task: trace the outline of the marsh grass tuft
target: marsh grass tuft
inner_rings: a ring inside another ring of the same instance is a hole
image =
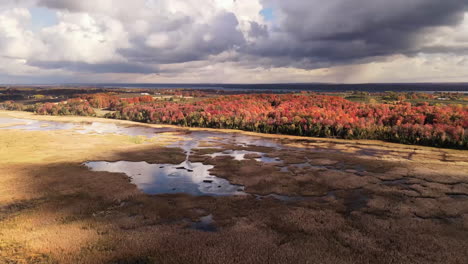
[[[129,136],[128,139],[128,141],[134,144],[142,144],[146,142],[147,142],[147,138],[143,136]]]
[[[18,243],[8,242],[0,240],[0,263],[13,264],[58,264],[58,262],[54,261],[51,257],[43,253],[36,253],[30,252],[23,247],[23,246]]]

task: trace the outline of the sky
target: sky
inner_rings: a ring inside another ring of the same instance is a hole
[[[225,0],[16,0],[0,0],[0,83],[24,84],[43,83],[281,83],[321,82],[344,83],[429,82],[468,82],[468,0]]]

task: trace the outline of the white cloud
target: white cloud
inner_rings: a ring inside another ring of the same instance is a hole
[[[373,37],[382,37],[369,23],[395,20],[398,12],[411,13],[402,1],[392,3],[381,1],[362,10],[350,10],[339,18],[330,14],[349,6],[350,2],[339,0],[317,4],[314,11],[315,16],[302,16],[311,13],[306,9],[312,4],[296,0],[289,3],[277,0],[96,0],[3,0],[0,4],[0,75],[21,76],[62,76],[79,81],[85,76],[94,81],[192,82],[365,82],[432,81],[468,81],[466,74],[468,61],[468,12],[462,24],[445,22],[446,16],[442,16],[443,26],[428,27],[418,34],[418,42],[415,46],[409,36],[401,52],[396,42],[397,50],[385,53],[378,57],[365,57],[370,49],[380,50],[359,35],[362,27],[372,28]],[[33,30],[30,9],[33,5],[48,8],[57,13],[57,23]],[[275,9],[275,21],[266,21],[260,13],[265,2]],[[308,41],[315,36],[338,38],[331,40]],[[414,22],[431,25],[424,14]],[[358,39],[343,41],[337,37],[345,38],[347,34],[357,35]],[[98,67],[108,67],[118,73],[113,74]],[[316,59],[327,55],[332,63]],[[424,1],[412,0],[413,5],[418,6]],[[291,35],[290,28],[297,29],[298,35]],[[355,18],[352,23],[346,23],[348,16]],[[380,15],[376,13],[386,9],[391,11]],[[383,8],[377,3],[384,3],[390,8]],[[430,10],[426,15],[431,15],[438,10]],[[369,14],[375,14],[371,17],[361,18]],[[387,41],[378,44],[386,45]]]
[[[155,34],[151,34],[147,39],[145,43],[149,46],[151,47],[163,49],[165,48],[169,48],[173,42],[170,39],[168,35],[169,34],[159,33],[153,33]]]
[[[129,46],[127,34],[120,21],[118,21],[110,17],[101,15],[92,15],[85,13],[79,13],[59,12],[59,24],[45,28],[36,35],[42,42],[46,48],[45,52],[36,55],[35,59],[41,60],[62,61],[77,61],[89,63],[97,63],[107,61],[124,60],[116,51],[120,48],[124,48]]]
[[[32,31],[28,30],[27,27],[30,21],[31,16],[27,8],[15,8],[7,10],[0,13],[0,56],[25,59],[32,55],[35,49],[40,49],[40,44],[35,37]]]
[[[446,52],[451,50],[456,51],[465,51],[466,54],[468,54],[468,13],[465,12],[463,22],[457,26],[451,27],[448,26],[435,28],[430,31],[425,37],[425,42],[424,49],[429,50],[436,52],[440,51],[441,53]]]

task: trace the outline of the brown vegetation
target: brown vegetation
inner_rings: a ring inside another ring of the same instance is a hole
[[[55,131],[51,132],[0,130],[0,263],[464,263],[468,257],[468,166],[465,151],[403,146],[369,141],[361,142],[330,140],[311,140],[301,141],[294,137],[277,138],[292,148],[286,151],[262,147],[222,145],[223,149],[239,149],[265,152],[270,157],[280,157],[286,164],[266,164],[255,161],[255,155],[247,156],[247,160],[236,161],[228,157],[211,158],[205,154],[220,151],[212,149],[197,150],[189,159],[214,164],[213,174],[245,186],[247,192],[264,195],[276,193],[292,199],[282,201],[269,196],[207,197],[193,197],[185,195],[147,195],[140,192],[125,175],[90,171],[81,164],[89,160],[143,160],[153,163],[180,163],[185,157],[182,149],[164,147],[182,135],[167,136],[167,141],[135,143],[126,136],[112,135],[83,135],[70,131]],[[216,232],[205,232],[191,228],[192,224],[208,214],[213,215]],[[312,166],[302,168],[294,165],[309,162]],[[56,120],[71,120],[70,118],[40,117]],[[102,120],[109,123],[123,121]],[[87,118],[76,118],[83,122]],[[288,171],[280,171],[287,166]]]

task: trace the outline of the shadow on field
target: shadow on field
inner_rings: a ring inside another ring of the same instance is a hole
[[[29,198],[0,207],[0,239],[0,260],[13,260],[37,257],[37,263],[429,263],[463,263],[468,257],[468,209],[467,182],[437,183],[424,173],[413,176],[407,181],[398,181],[399,177],[409,177],[407,172],[400,175],[395,171],[378,171],[359,176],[358,171],[314,170],[301,170],[285,173],[273,165],[262,165],[252,159],[240,162],[225,157],[206,160],[214,165],[218,174],[254,190],[260,190],[261,178],[267,186],[285,186],[283,195],[303,194],[314,187],[306,183],[311,180],[332,193],[322,199],[280,200],[270,196],[259,199],[254,195],[223,197],[194,197],[182,194],[149,196],[139,191],[125,175],[90,171],[80,163],[56,163],[33,167],[16,167],[25,183],[24,191],[29,193]],[[186,158],[181,149],[142,147],[136,151],[105,154],[99,160],[112,161],[123,160],[178,164]],[[363,181],[362,186],[356,188],[335,186],[334,181],[344,181],[348,177],[354,177],[352,182]],[[215,232],[193,228],[210,216]],[[255,181],[249,181],[248,177],[254,177]]]

